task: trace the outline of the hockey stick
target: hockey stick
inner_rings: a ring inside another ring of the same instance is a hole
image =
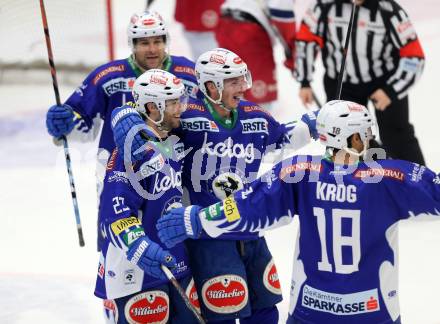
[[[349,45],[352,33],[354,17],[360,7],[356,4],[356,0],[352,0],[352,10],[346,37],[344,46],[343,57],[337,81],[336,97],[337,101],[341,99],[342,86],[343,80],[343,76],[345,71],[346,59]],[[373,138],[370,142],[370,148],[381,148],[382,146]]]
[[[79,244],[82,248],[85,245],[80,218],[75,186],[74,182],[68,145],[66,137],[62,135],[61,139],[63,143],[66,163],[69,179],[71,191],[71,195],[73,204],[76,221],[77,229],[79,240]],[[58,83],[57,84],[56,70],[54,62],[48,25],[44,4],[44,0],[40,0],[40,6],[44,30],[49,63],[55,97],[57,105],[61,106]]]
[[[313,99],[317,105],[319,110],[320,108],[321,110],[322,105],[320,101],[317,96],[313,90],[312,88],[312,95]]]
[[[352,0],[352,6],[351,15],[344,45],[343,56],[339,73],[338,75],[336,93],[336,98],[337,100],[341,99],[341,95],[343,78],[345,70],[346,61],[348,49],[352,33],[354,17],[357,12],[359,7],[356,3],[356,0]]]
[[[154,0],[146,0],[145,7],[145,11],[148,11]]]
[[[194,315],[199,323],[201,324],[205,324],[206,322],[191,303],[185,292],[172,273],[165,265],[161,265],[162,270],[173,285],[175,287],[179,294],[182,298],[185,304],[191,311]]]

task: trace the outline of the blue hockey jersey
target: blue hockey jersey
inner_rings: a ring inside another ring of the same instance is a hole
[[[69,134],[68,138],[83,141],[90,141],[95,139],[98,135],[102,126],[102,130],[99,142],[99,159],[102,160],[104,165],[115,147],[110,122],[112,110],[128,102],[133,100],[131,91],[135,80],[142,72],[134,62],[131,56],[129,58],[110,62],[99,67],[89,74],[84,81],[67,100],[65,103],[73,108],[74,111],[80,116],[76,121],[76,125],[73,131]],[[173,74],[182,80],[185,86],[188,95],[196,97],[198,90],[197,81],[195,77],[194,63],[184,57],[173,56],[169,56],[164,64],[163,69]]]
[[[155,228],[155,223],[161,216],[172,208],[181,207],[182,186],[181,175],[181,159],[183,155],[183,145],[175,136],[161,142],[148,141],[146,157],[132,166],[125,166],[116,148],[108,162],[99,211],[99,228],[101,232],[101,247],[95,292],[96,296],[106,299],[112,299],[121,297],[168,282],[149,276],[138,267],[127,260],[126,253],[130,244],[144,234],[157,243],[161,244]],[[189,275],[188,260],[181,244],[169,250],[176,259],[178,266],[173,272],[177,279]]]
[[[425,216],[436,216],[440,221],[440,177],[430,170],[417,164],[396,160],[384,160],[348,166],[336,165],[329,160],[314,156],[297,156],[277,164],[271,171],[255,182],[245,191],[241,191],[221,202],[204,209],[201,217],[204,231],[212,237],[217,237],[223,233],[240,232],[246,237],[253,233],[257,238],[260,231],[285,224],[290,221],[295,214],[299,215],[300,228],[293,269],[288,324],[294,318],[309,323],[366,323],[391,323],[400,317],[399,302],[397,251],[398,247],[398,224],[400,220]]]
[[[185,145],[188,152],[185,157],[183,168],[183,185],[188,190],[190,203],[204,206],[208,206],[230,195],[237,190],[246,189],[249,183],[256,179],[260,167],[262,156],[267,152],[289,144],[295,149],[303,146],[310,141],[310,134],[307,125],[303,122],[283,124],[278,123],[269,113],[252,102],[240,101],[238,108],[232,111],[231,119],[224,119],[218,115],[207,99],[191,99],[187,105],[186,110],[181,117],[181,126],[175,132]]]

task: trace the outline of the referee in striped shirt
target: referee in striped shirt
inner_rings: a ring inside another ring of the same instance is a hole
[[[353,28],[348,51],[341,99],[353,101],[365,105],[371,100],[376,108],[376,115],[383,147],[392,158],[412,161],[421,164],[425,164],[422,152],[409,119],[408,91],[416,82],[422,73],[424,65],[424,54],[413,26],[406,13],[399,4],[392,0],[356,0],[359,7],[354,18]],[[297,35],[296,50],[295,78],[301,85],[299,96],[304,105],[308,105],[314,101],[310,84],[313,78],[314,64],[318,52],[321,52],[325,71],[324,86],[328,100],[336,98],[337,79],[343,55],[343,50],[352,8],[351,0],[315,0],[306,12]]]

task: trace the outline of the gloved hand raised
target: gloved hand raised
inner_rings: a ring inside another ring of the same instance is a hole
[[[124,145],[128,134],[134,126],[137,130],[132,140],[130,151],[131,159],[133,162],[141,160],[145,156],[146,152],[145,150],[137,151],[148,142],[149,137],[155,140],[156,136],[150,128],[148,128],[145,122],[137,111],[133,108],[129,106],[122,106],[114,109],[112,112],[111,121],[111,125],[115,142],[118,149],[121,155],[119,156],[124,156]]]
[[[46,118],[46,124],[48,131],[50,135],[56,138],[60,138],[61,136],[66,135],[70,133],[74,126],[74,113],[72,108],[67,105],[63,105],[59,106],[55,105],[50,107],[47,113]]]
[[[159,239],[169,248],[170,248],[183,241],[188,238],[196,238],[200,237],[202,230],[202,225],[198,215],[200,210],[203,209],[200,206],[195,205],[187,207],[177,208],[170,211],[159,219],[156,224],[156,228],[158,232]]]
[[[316,140],[320,137],[319,136],[316,126],[316,124],[317,116],[319,112],[319,110],[314,110],[316,111],[310,111],[302,115],[301,120],[302,121],[308,126],[311,137]]]
[[[168,251],[164,250],[156,243],[150,240],[146,235],[137,239],[129,248],[126,254],[129,261],[136,265],[149,275],[158,279],[167,280],[167,278],[164,273],[161,269],[161,264],[162,264],[170,268],[173,268],[177,266],[175,259]]]

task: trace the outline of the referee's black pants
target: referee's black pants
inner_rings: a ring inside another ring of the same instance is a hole
[[[425,161],[415,134],[413,125],[409,121],[409,107],[408,98],[407,96],[402,99],[392,101],[390,105],[383,111],[375,110],[382,145],[386,152],[388,157],[415,162],[424,165]],[[355,84],[343,83],[341,97],[341,99],[355,102],[367,106],[369,100],[369,96],[376,90],[378,84],[384,84],[385,80],[377,80],[379,81],[363,84]],[[337,80],[324,76],[324,86],[328,100],[334,99],[337,85]]]

